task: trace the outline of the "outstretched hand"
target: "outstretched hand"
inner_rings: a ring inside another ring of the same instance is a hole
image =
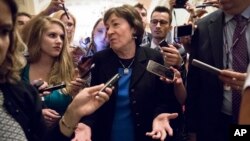
[[[106,88],[104,92],[100,92],[100,91],[104,86],[104,84],[100,84],[100,85],[89,87],[84,89],[77,94],[73,100],[70,106],[70,107],[74,107],[73,110],[74,108],[77,112],[77,114],[81,117],[91,114],[101,106],[107,101],[109,100],[109,96],[111,95],[112,91],[112,89],[110,88]]]
[[[91,141],[91,128],[87,125],[83,123],[78,123],[77,127],[74,132],[75,132],[75,136],[74,137],[71,141]]]
[[[167,136],[170,135],[168,136],[173,136],[173,130],[170,125],[170,123],[169,125],[171,119],[175,119],[178,115],[177,113],[173,113],[171,114],[167,113],[163,113],[159,115],[153,120],[152,131],[150,132],[145,133],[147,134],[145,135],[150,136],[154,139],[161,139],[159,140],[164,141]]]

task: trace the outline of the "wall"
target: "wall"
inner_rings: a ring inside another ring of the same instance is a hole
[[[65,0],[65,5],[72,14],[76,17],[77,21],[77,25],[76,29],[75,38],[77,40],[82,37],[86,37],[91,35],[91,31],[96,20],[103,15],[104,11],[113,6],[118,6],[124,4],[129,4],[133,5],[139,2],[145,5],[145,6],[148,10],[148,23],[149,23],[151,11],[153,10],[155,6],[160,5],[167,6],[168,8],[168,0]],[[45,8],[49,4],[51,0],[16,0],[19,6],[20,10],[21,11],[25,11],[34,15],[38,13]],[[176,12],[178,16],[178,24],[182,24],[187,20],[188,16],[187,12],[183,9],[177,9]],[[177,23],[174,20],[173,23]],[[192,1],[196,1],[198,0],[194,0]],[[148,27],[147,30],[149,31]]]

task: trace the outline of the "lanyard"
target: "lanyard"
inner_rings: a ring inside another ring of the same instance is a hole
[[[227,29],[227,27],[224,27],[223,33],[225,38],[225,45],[224,43],[226,54],[226,68],[229,68],[229,56],[231,52],[233,47],[235,47],[235,44],[236,46],[239,40],[245,32],[249,23],[250,23],[250,19],[248,19],[248,20],[241,31],[239,36],[234,40],[231,47],[229,47],[228,42],[228,38],[227,34],[228,36],[227,32],[228,34]],[[238,25],[236,25],[235,28],[237,28],[236,26]]]

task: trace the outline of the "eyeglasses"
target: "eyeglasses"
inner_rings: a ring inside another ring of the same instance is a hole
[[[165,20],[161,20],[153,19],[150,21],[151,24],[156,25],[159,23],[161,24],[159,25],[165,25],[169,23],[169,22]]]

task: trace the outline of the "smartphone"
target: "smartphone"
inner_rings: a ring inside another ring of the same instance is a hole
[[[186,2],[189,0],[176,0],[174,7],[175,8],[185,8]]]
[[[83,56],[85,57],[81,57],[80,61],[78,62],[77,67],[79,71],[81,78],[83,78],[87,76],[91,70],[95,66],[93,62],[93,57],[91,56]]]
[[[85,78],[91,71],[95,66],[95,64],[93,64],[89,67],[91,68],[88,68],[88,70],[84,72],[79,73],[81,74],[81,78]]]
[[[169,68],[162,65],[152,60],[149,60],[148,64],[147,65],[147,69],[146,67],[147,71],[148,71],[158,76],[167,78],[171,80],[173,80],[174,76],[174,72]]]
[[[177,38],[185,36],[189,36],[193,34],[193,29],[192,25],[188,24],[190,25],[175,26],[174,31],[174,37]]]
[[[109,80],[105,83],[105,86],[99,91],[103,91],[106,89],[104,88],[111,87],[118,81],[121,76],[118,72],[117,74],[116,74]]]
[[[214,74],[218,74],[217,75],[221,73],[221,70],[208,64],[203,62],[196,59],[193,59],[191,64],[194,66],[195,66],[203,70],[210,72]]]
[[[56,85],[50,86],[41,90],[39,90],[39,93],[43,93],[45,91],[52,91],[60,89],[67,87],[66,86],[65,82],[63,82],[61,83]]]
[[[160,47],[168,47],[168,43],[164,40],[162,40],[159,44]]]

